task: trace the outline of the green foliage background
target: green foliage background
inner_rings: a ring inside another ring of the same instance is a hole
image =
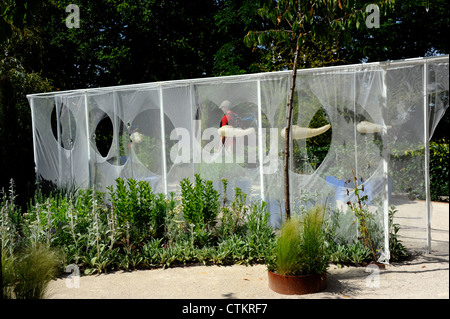
[[[269,1],[263,0],[192,0],[151,1],[135,0],[80,0],[76,2],[80,9],[80,28],[68,29],[65,24],[67,2],[60,0],[5,0],[0,3],[0,165],[0,188],[7,188],[11,178],[15,179],[19,195],[18,202],[23,207],[33,195],[35,187],[30,109],[25,94],[50,91],[135,83],[292,69],[293,49],[281,40],[250,48],[245,45],[244,39],[250,30],[266,30],[272,28],[258,12]],[[340,35],[325,43],[315,36],[302,43],[299,66],[303,68],[444,54],[448,54],[449,50],[446,34],[449,24],[449,3],[443,0],[429,1],[429,11],[425,10],[425,0],[395,1],[394,10],[381,19],[380,29],[366,29],[362,23],[358,29],[351,25],[342,25]],[[445,114],[433,138],[437,142],[448,137],[449,114]],[[325,153],[327,142],[316,140],[308,145],[308,153],[316,155],[319,164],[321,154]],[[363,8],[369,1],[351,1],[355,7]],[[432,174],[442,180],[442,176],[432,168]],[[329,5],[337,7],[339,1],[330,1]],[[358,11],[363,20],[365,13]],[[442,161],[432,161],[434,166]]]

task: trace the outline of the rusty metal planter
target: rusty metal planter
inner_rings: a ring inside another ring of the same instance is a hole
[[[298,295],[314,293],[319,292],[327,288],[327,278],[326,273],[320,274],[303,275],[293,276],[287,276],[268,271],[268,278],[269,288],[274,291],[281,294],[294,295]]]

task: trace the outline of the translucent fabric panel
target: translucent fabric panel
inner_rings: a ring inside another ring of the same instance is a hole
[[[162,98],[164,113],[164,130],[165,150],[167,178],[167,192],[181,193],[179,183],[182,179],[188,178],[193,182],[195,171],[195,165],[193,161],[193,136],[194,114],[194,108],[192,107],[194,99],[194,93],[192,85],[169,86],[162,89]]]
[[[131,90],[125,90],[117,92],[118,100],[118,106],[117,106],[119,117],[126,126],[128,133],[128,140],[123,139],[122,146],[125,154],[123,160],[124,166],[121,177],[148,181],[155,192],[165,192],[165,183],[164,179],[165,169],[163,165],[163,145],[161,113],[162,106],[160,102],[161,91],[156,87],[155,88]]]
[[[284,147],[284,143],[281,137],[281,131],[286,125],[286,108],[289,89],[290,73],[279,73],[277,74],[267,74],[261,77],[260,81],[261,117],[261,139],[260,139],[262,163],[261,172],[264,187],[263,190],[264,200],[266,201],[271,212],[270,222],[275,227],[279,226],[283,217],[284,205],[284,166],[283,161]]]
[[[55,109],[55,119],[56,117],[55,97],[51,96],[35,97],[30,101],[32,113],[34,128],[33,134],[36,171],[39,178],[57,184],[59,180],[59,160],[58,153],[60,147],[57,138],[52,130],[52,122],[51,124],[52,113]]]
[[[428,72],[427,76],[428,82],[427,88],[429,95],[429,130],[429,138],[431,139],[438,123],[445,113],[448,108],[449,104],[449,94],[448,90],[449,86],[449,68],[448,63],[443,63],[433,62],[428,64]]]
[[[199,173],[203,178],[213,180],[215,186],[222,191],[222,179],[226,179],[228,183],[227,190],[227,198],[232,199],[234,190],[237,186],[251,198],[260,196],[260,189],[259,168],[257,154],[258,103],[258,94],[257,81],[248,77],[241,77],[237,80],[219,79],[213,82],[195,84],[194,129],[195,140],[194,144],[197,151],[194,161],[196,165],[195,171]],[[220,108],[224,102],[229,104],[229,108],[238,124],[232,124],[233,128],[239,130],[250,129],[253,133],[240,136],[226,136],[223,144],[219,130],[221,121],[226,111]]]
[[[424,114],[425,116],[424,99],[424,66],[412,64],[410,65],[407,64],[399,66],[392,66],[387,68],[385,80],[387,93],[387,114],[386,119],[391,127],[387,136],[390,155],[390,175],[393,179],[392,186],[392,193],[400,195],[414,197],[418,196],[424,199],[425,193],[425,156],[424,158],[425,145]]]
[[[407,65],[395,66],[388,69],[386,80],[389,94],[389,106],[391,110],[392,118],[395,128],[390,149],[391,155],[390,172],[393,177],[393,195],[392,204],[406,206],[412,204],[410,211],[406,211],[400,216],[405,224],[404,233],[411,238],[410,242],[415,242],[415,248],[424,248],[427,244],[427,209],[426,160],[427,118],[429,110],[429,98],[425,91],[429,85],[428,72],[424,65]]]
[[[382,250],[384,237],[384,210],[382,197],[385,183],[383,150],[384,140],[382,136],[385,125],[382,114],[385,109],[385,93],[383,83],[383,73],[381,68],[375,66],[371,68],[353,68],[300,73],[298,77],[297,91],[298,97],[298,109],[296,123],[297,127],[310,128],[310,121],[317,112],[322,112],[331,126],[326,132],[309,138],[299,138],[295,140],[294,162],[299,166],[293,168],[293,188],[307,191],[323,203],[327,203],[339,211],[342,220],[341,233],[349,242],[356,241],[359,236],[352,212],[348,209],[347,202],[357,203],[358,199],[354,191],[356,178],[358,187],[364,187],[364,192],[359,193],[360,198],[365,195],[369,195],[368,202],[379,231],[377,248]],[[313,143],[315,139],[321,138],[321,134],[331,134],[331,139],[327,153],[323,161],[313,168],[311,164],[315,160],[307,152],[307,143]],[[378,128],[374,130],[366,129],[367,125]]]
[[[32,112],[33,116],[35,145],[36,167],[38,177],[45,180],[51,181],[59,187],[89,187],[88,158],[89,157],[85,156],[87,147],[87,140],[85,128],[85,117],[84,96],[79,94],[69,94],[62,96],[47,96],[34,99]]]
[[[432,204],[429,197],[429,188],[426,171],[427,164],[427,137],[430,141],[437,124],[444,114],[448,107],[448,63],[431,62],[420,65],[408,64],[398,66],[393,65],[388,68],[386,79],[388,90],[389,105],[392,111],[390,115],[395,128],[390,147],[390,175],[393,179],[393,193],[391,204],[411,208],[403,210],[398,218],[402,219],[404,235],[408,238],[408,248],[419,249],[428,248],[430,231],[432,224]]]
[[[127,154],[124,152],[128,149],[129,141],[129,136],[126,124],[123,121],[118,114],[118,109],[117,92],[94,92],[89,95],[88,102],[90,113],[90,121],[89,125],[92,166],[92,176],[93,184],[97,189],[105,190],[107,186],[113,185],[116,179],[122,175]],[[103,154],[99,151],[101,141],[97,138],[101,136],[110,138],[104,146],[107,150]],[[106,129],[102,129],[104,123],[109,124]]]
[[[323,177],[333,176],[339,179],[344,179],[352,176],[351,171],[367,180],[374,174],[380,162],[381,157],[380,148],[377,144],[377,140],[380,141],[380,136],[373,135],[380,132],[369,133],[362,127],[366,122],[379,127],[383,127],[384,123],[380,113],[383,109],[383,101],[382,72],[376,69],[372,70],[365,69],[360,71],[355,70],[351,72],[345,71],[340,71],[310,75],[305,76],[305,86],[309,86],[310,90],[317,98],[324,109],[331,124],[332,136],[330,148],[328,152],[331,156],[326,158],[316,173]],[[311,114],[317,110],[317,100],[307,111]],[[299,117],[299,125],[306,125],[304,117]]]
[[[57,119],[59,118],[60,132],[59,139],[60,143],[59,152],[60,185],[68,187],[88,187],[90,184],[90,158],[86,151],[89,148],[86,127],[86,120],[87,112],[85,100],[85,95],[80,93],[61,96],[56,97],[56,108],[60,113]]]

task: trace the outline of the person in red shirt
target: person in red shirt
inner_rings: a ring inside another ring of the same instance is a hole
[[[224,115],[221,120],[220,125],[220,127],[227,125],[234,127],[239,127],[241,126],[238,119],[239,119],[238,115],[235,112],[231,111],[231,104],[228,100],[224,100],[219,107],[224,113]],[[227,137],[223,136],[221,137],[222,141],[222,144],[224,144]],[[228,139],[230,144],[232,144],[232,139]]]

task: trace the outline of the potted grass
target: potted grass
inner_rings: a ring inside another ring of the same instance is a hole
[[[326,243],[324,228],[324,214],[325,210],[324,206],[315,206],[300,216],[295,216],[286,221],[282,226],[274,250],[273,259],[268,261],[268,276],[269,288],[276,292],[283,294],[306,294],[318,292],[324,290],[327,285],[327,278],[326,273],[329,263],[329,256]]]

